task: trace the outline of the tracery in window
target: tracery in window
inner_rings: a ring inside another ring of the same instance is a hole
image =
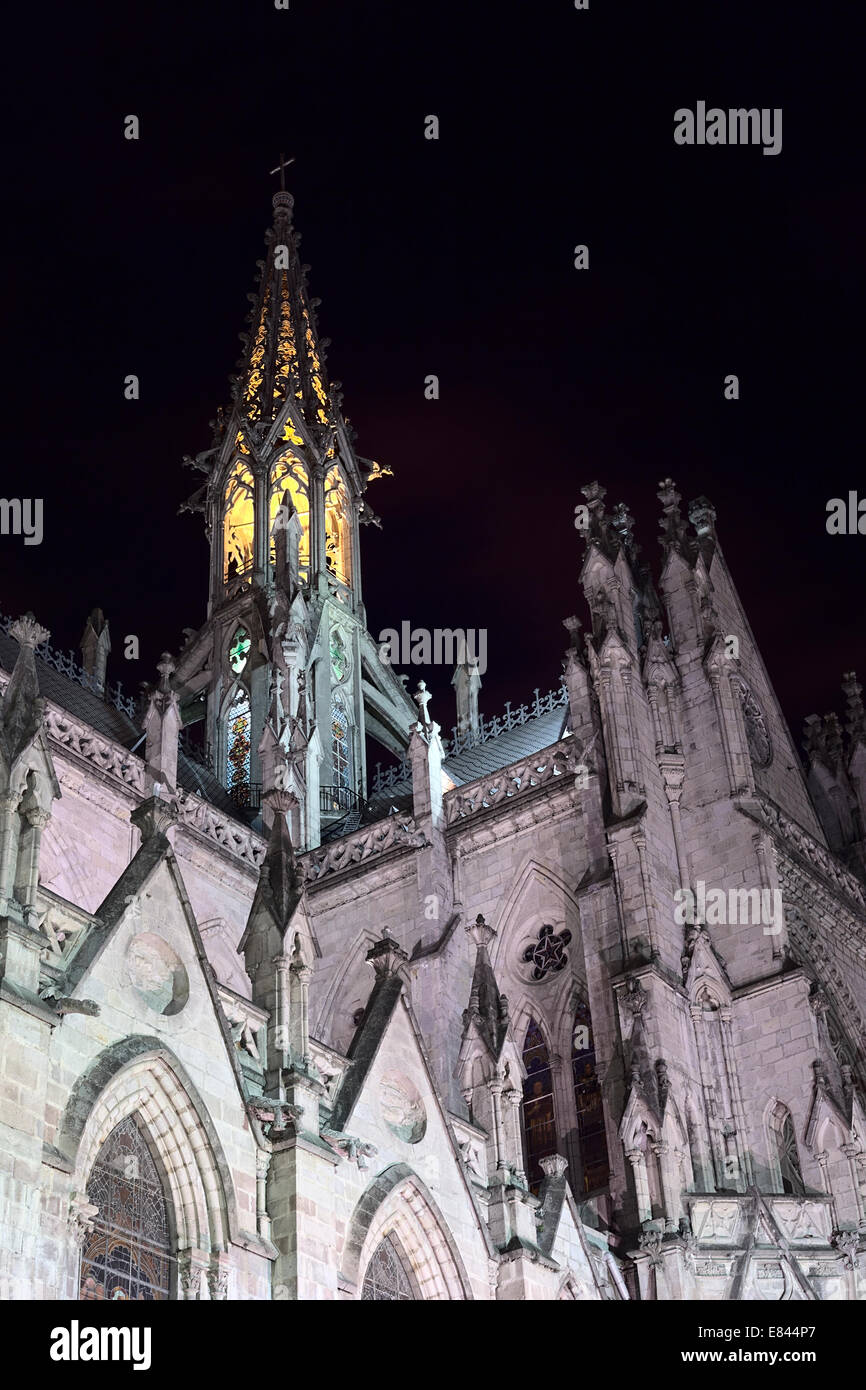
[[[772,745],[765,715],[751,691],[742,682],[736,681],[735,686],[741,704],[747,737],[749,752],[753,765],[757,768],[764,768],[770,765],[773,755]]]
[[[284,490],[288,488],[292,504],[297,514],[301,529],[298,554],[300,578],[306,580],[309,570],[310,522],[309,483],[307,469],[294,454],[289,453],[282,456],[272,467],[269,496],[269,524],[271,565],[275,564],[274,524],[283,499]]]
[[[771,1116],[771,1128],[779,1170],[782,1191],[787,1194],[796,1195],[805,1195],[805,1186],[800,1165],[793,1119],[789,1110],[780,1103],[775,1106]]]
[[[332,703],[332,752],[334,787],[351,788],[351,759],[348,716],[341,699],[337,696]]]
[[[540,1159],[557,1152],[557,1140],[553,1093],[553,1081],[548,1050],[538,1024],[532,1018],[527,1029],[522,1055],[525,1069],[523,1112],[528,1181],[532,1190],[536,1191],[543,1177]]]
[[[229,791],[238,805],[248,805],[250,792],[251,716],[249,696],[243,687],[238,687],[234,695],[228,712],[226,724],[226,741],[227,777]]]
[[[325,487],[326,564],[330,573],[344,584],[351,583],[351,552],[350,497],[339,467],[335,465],[326,474]]]
[[[347,674],[349,662],[344,639],[338,628],[331,631],[329,648],[332,676],[337,683],[342,682]]]
[[[130,1116],[114,1129],[100,1149],[87,1185],[87,1201],[99,1209],[92,1230],[86,1238],[82,1252],[79,1298],[87,1300],[167,1300],[170,1296],[170,1267],[171,1259],[168,1211],[156,1164],[134,1117]]]
[[[572,1066],[575,1101],[578,1123],[578,1139],[582,1158],[584,1191],[588,1193],[606,1185],[609,1177],[609,1168],[600,1085],[598,1075],[589,1006],[581,1001],[577,1006],[572,1037]]]
[[[229,661],[232,671],[236,674],[240,674],[246,666],[251,645],[251,640],[245,627],[239,626],[234,635],[229,650]]]
[[[253,563],[254,523],[254,479],[248,464],[242,459],[238,459],[226,485],[225,494],[223,536],[223,560],[225,581],[251,571]]]
[[[386,1235],[373,1254],[368,1264],[364,1279],[361,1298],[366,1301],[414,1301],[415,1297],[407,1271],[393,1238]]]
[[[547,924],[539,929],[537,941],[526,947],[523,953],[523,962],[531,966],[531,977],[534,982],[539,982],[550,973],[558,973],[567,965],[568,958],[565,948],[571,941],[572,935],[568,928],[556,933],[554,926]]]

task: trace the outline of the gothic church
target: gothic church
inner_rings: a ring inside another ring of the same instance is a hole
[[[176,656],[165,655],[144,706],[106,684],[110,629],[99,609],[86,621],[80,662],[58,654],[33,615],[3,619],[0,644],[0,1297],[17,1299],[864,1300],[866,1295],[866,714],[855,674],[844,675],[845,715],[809,719],[802,765],[738,599],[706,497],[683,510],[673,481],[660,484],[662,561],[654,578],[639,560],[629,511],[589,484],[575,560],[591,620],[568,616],[561,688],[493,719],[479,713],[480,671],[468,660],[453,671],[457,727],[443,737],[445,690],[412,694],[380,655],[362,604],[360,526],[376,522],[367,489],[387,471],[357,454],[326,361],[286,192],[278,192],[230,408],[219,414],[188,509],[204,518],[211,554],[208,616]],[[369,744],[388,754],[389,770],[370,775]]]

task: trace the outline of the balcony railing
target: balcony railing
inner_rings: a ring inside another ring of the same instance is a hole
[[[322,786],[320,790],[320,811],[322,815],[337,816],[342,816],[361,808],[363,803],[354,790],[350,788],[341,786]]]
[[[227,789],[229,797],[239,809],[252,810],[260,810],[262,802],[262,783],[239,783],[231,786]]]

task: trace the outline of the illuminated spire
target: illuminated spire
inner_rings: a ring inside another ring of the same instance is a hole
[[[291,194],[282,189],[273,195],[273,224],[266,234],[267,256],[260,264],[260,279],[255,294],[248,296],[253,306],[249,318],[252,332],[241,336],[246,348],[240,363],[240,374],[232,379],[234,400],[241,415],[252,423],[267,423],[275,420],[288,400],[313,434],[338,424],[338,408],[328,385],[323,344],[319,339],[315,315],[316,300],[310,297],[306,280],[307,267],[301,264],[298,251],[300,238],[293,228],[292,215],[294,201]]]

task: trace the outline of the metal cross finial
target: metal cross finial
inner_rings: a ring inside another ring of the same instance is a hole
[[[279,172],[281,183],[281,191],[285,192],[285,168],[289,165],[295,162],[294,157],[286,161],[283,154],[281,152],[278,166],[270,171],[271,175],[275,174]]]

